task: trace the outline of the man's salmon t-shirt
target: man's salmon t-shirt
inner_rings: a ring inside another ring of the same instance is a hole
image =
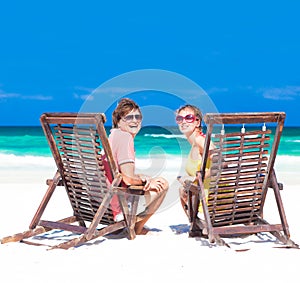
[[[120,165],[130,162],[135,163],[135,157],[134,142],[133,137],[130,133],[123,131],[120,129],[112,129],[110,134],[109,136],[109,140],[112,151],[113,157],[119,169],[120,169]]]
[[[119,129],[112,129],[110,134],[109,137],[109,142],[112,150],[112,154],[117,166],[120,172],[120,165],[130,162],[135,163],[135,157],[134,142],[133,137],[130,133],[123,131]],[[117,195],[114,195],[110,203],[113,213],[115,219],[119,213],[120,215],[121,211]]]

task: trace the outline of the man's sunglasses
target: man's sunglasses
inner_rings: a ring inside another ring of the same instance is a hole
[[[196,116],[192,114],[189,114],[185,116],[177,115],[176,118],[176,122],[177,124],[181,124],[184,120],[188,123],[192,123],[196,120],[198,120],[198,118],[196,118]]]
[[[141,114],[137,114],[133,115],[134,114],[130,114],[126,116],[121,119],[126,122],[130,122],[134,120],[134,119],[139,122],[142,120],[142,116]]]

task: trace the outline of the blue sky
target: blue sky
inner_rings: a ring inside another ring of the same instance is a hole
[[[300,17],[300,0],[274,1],[253,0],[249,1],[204,1],[200,0],[186,1],[166,1],[162,0],[142,1],[102,1],[98,0],[90,1],[35,1],[9,0],[0,3],[0,125],[39,125],[39,118],[42,113],[55,111],[74,112],[79,111],[90,93],[104,83],[120,75],[138,70],[151,69],[164,70],[181,75],[196,83],[207,93],[219,112],[264,111],[285,111],[287,115],[286,126],[300,126],[299,110],[300,100]],[[172,109],[178,107],[157,92],[157,96],[149,95],[148,99]]]

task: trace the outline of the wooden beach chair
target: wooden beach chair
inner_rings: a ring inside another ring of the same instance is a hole
[[[186,182],[185,185],[188,190],[188,213],[190,220],[190,236],[201,236],[208,237],[209,241],[220,245],[227,245],[224,238],[235,236],[239,237],[262,232],[271,232],[280,242],[289,247],[299,247],[290,238],[290,233],[280,193],[283,187],[277,180],[274,168],[274,164],[285,119],[285,113],[245,113],[223,114],[207,114],[204,118],[207,128],[206,137],[201,168],[197,175],[197,183]],[[273,189],[280,219],[280,224],[271,224],[264,218],[263,211],[268,189]],[[208,158],[211,158],[210,177],[209,188],[204,188],[203,182]],[[199,203],[201,203],[203,210],[203,220],[201,220],[198,213]],[[212,141],[215,149],[208,150]]]
[[[13,241],[21,241],[30,244],[28,238],[56,229],[71,232],[77,234],[75,238],[51,247],[67,249],[71,247],[78,246],[92,239],[110,234],[125,227],[129,239],[135,239],[134,229],[139,195],[144,193],[141,188],[125,188],[121,186],[122,176],[118,171],[114,160],[104,127],[105,118],[104,114],[98,113],[83,114],[71,113],[46,113],[41,116],[41,123],[49,144],[58,169],[53,179],[47,181],[48,189],[30,224],[28,231],[3,238],[0,243],[5,243]],[[54,192],[60,186],[64,186],[73,211],[73,215],[58,221],[41,220],[41,218]],[[114,222],[110,203],[113,195],[117,195],[125,220]],[[128,204],[130,199],[131,210]]]

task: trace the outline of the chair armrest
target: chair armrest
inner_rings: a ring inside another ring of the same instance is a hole
[[[127,188],[127,189],[129,193],[139,195],[144,195],[145,191],[144,190],[144,186],[132,185]]]
[[[132,186],[124,187],[115,187],[115,189],[122,191],[122,192],[136,195],[144,195],[145,191],[144,190],[144,186],[138,185],[130,185]]]

